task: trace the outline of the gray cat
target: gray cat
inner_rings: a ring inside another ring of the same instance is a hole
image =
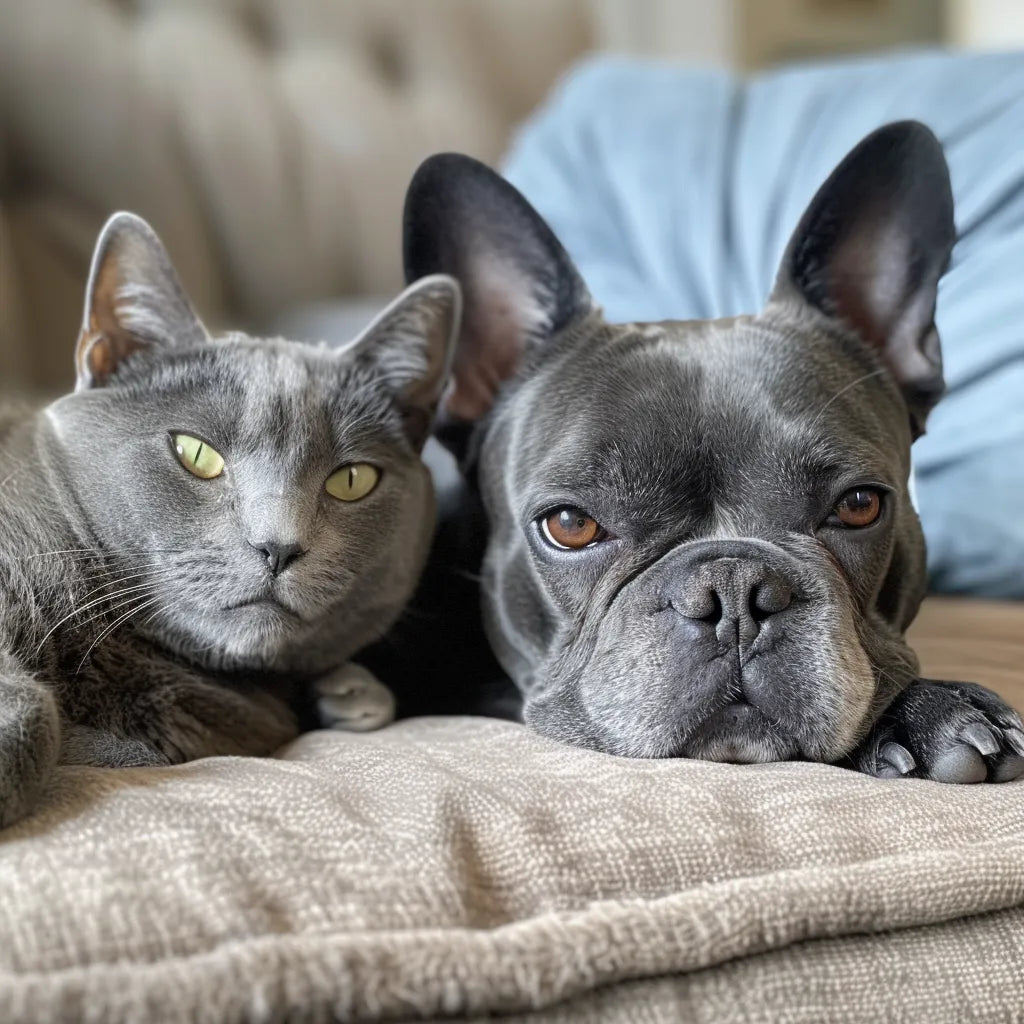
[[[94,257],[77,355],[77,389],[41,410],[0,410],[0,828],[29,812],[55,763],[106,765],[171,764],[213,754],[266,754],[296,734],[303,700],[339,727],[361,728],[381,724],[394,714],[391,694],[348,658],[392,625],[420,576],[434,526],[434,490],[419,454],[447,377],[460,313],[459,285],[445,275],[424,279],[403,293],[359,338],[340,351],[234,333],[212,339],[192,310],[158,238],[140,218],[119,213],[102,230]]]

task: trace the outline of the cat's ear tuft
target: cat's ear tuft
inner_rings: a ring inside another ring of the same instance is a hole
[[[208,340],[207,333],[182,289],[165,248],[152,228],[138,216],[123,212],[112,216],[101,230],[94,253],[87,288],[83,322],[76,352],[77,390],[103,386],[113,377],[122,361],[134,352],[147,347],[189,347]]]
[[[429,435],[437,408],[449,378],[462,315],[462,296],[459,283],[451,276],[436,274],[421,279],[412,284],[375,318],[359,336],[341,351],[347,356],[352,355],[384,380],[401,410],[410,440],[417,449],[421,448]]]
[[[874,349],[899,386],[906,401],[914,437],[923,432],[926,416],[943,392],[942,358],[934,320],[938,283],[949,260],[955,237],[953,202],[949,173],[940,142],[926,126],[913,120],[888,124],[869,135],[844,159],[817,192],[795,232],[784,257],[773,295],[774,301],[805,303],[853,330],[865,344]]]
[[[547,341],[594,310],[593,303],[579,273],[551,229],[520,192],[483,163],[458,153],[441,153],[428,158],[415,173],[407,193],[404,210],[404,258],[407,281],[429,274],[452,274],[462,285],[465,307],[461,337],[453,371],[453,387],[444,404],[448,422],[475,422],[484,417],[493,405],[501,385],[518,371],[530,349]]]

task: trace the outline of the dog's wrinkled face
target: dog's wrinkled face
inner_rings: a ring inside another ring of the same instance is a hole
[[[858,386],[829,401],[843,386],[872,371],[869,361],[852,356],[827,364],[812,332],[803,338],[804,359],[794,358],[801,342],[780,323],[764,318],[729,323],[645,325],[641,328],[594,326],[581,333],[564,357],[580,368],[556,405],[546,399],[566,377],[566,366],[549,362],[500,408],[484,443],[479,474],[494,533],[485,566],[490,630],[500,658],[526,690],[526,719],[544,732],[622,754],[742,760],[837,757],[857,740],[870,711],[912,677],[916,665],[899,636],[905,615],[921,594],[923,547],[907,494],[909,430],[895,394],[876,413]],[[916,583],[890,607],[877,607],[889,573],[909,569]],[[809,384],[794,396],[786,388],[802,372]],[[878,517],[861,528],[840,520],[870,519],[878,502]]]
[[[882,129],[859,146],[821,189],[794,235],[769,304],[761,314],[727,321],[605,324],[563,250],[527,202],[493,174],[462,157],[436,157],[420,170],[407,202],[407,260],[410,277],[437,270],[460,276],[469,301],[448,414],[462,422],[492,531],[484,566],[485,617],[495,653],[523,693],[525,721],[550,736],[623,755],[761,761],[800,757],[831,762],[848,753],[889,701],[916,675],[916,661],[902,637],[924,593],[924,539],[907,490],[910,445],[941,389],[941,365],[933,321],[936,286],[953,244],[952,205],[942,150],[923,126],[905,123]]]

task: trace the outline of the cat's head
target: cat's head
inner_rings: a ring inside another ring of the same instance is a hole
[[[158,236],[144,221],[128,213],[109,220],[98,240],[87,290],[84,321],[77,349],[77,388],[46,410],[57,443],[59,480],[86,542],[103,550],[109,571],[136,626],[191,660],[223,669],[317,667],[344,659],[382,633],[398,615],[418,580],[434,528],[434,492],[420,453],[448,374],[460,313],[459,284],[446,275],[426,278],[406,290],[353,342],[339,350],[276,339],[262,341],[237,332],[211,338],[185,295]]]

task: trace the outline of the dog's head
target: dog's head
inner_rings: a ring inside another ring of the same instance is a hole
[[[456,154],[431,157],[413,179],[406,205],[406,259],[409,278],[442,271],[461,279],[467,304],[447,409],[447,435],[459,441],[477,476],[491,531],[484,567],[485,620],[496,655],[523,693],[525,720],[544,734],[632,757],[693,756],[722,760],[837,759],[848,752],[891,698],[915,676],[916,660],[902,637],[925,591],[924,540],[909,496],[910,446],[944,387],[934,318],[936,291],[954,240],[952,197],[942,147],[921,124],[906,122],[883,127],[861,143],[822,186],[794,233],[766,307],[758,314],[728,320],[607,324],[555,235],[517,190],[481,164]]]

